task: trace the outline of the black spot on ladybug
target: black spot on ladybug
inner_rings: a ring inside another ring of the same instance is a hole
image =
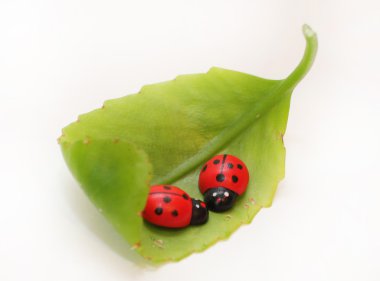
[[[229,163],[227,164],[228,168],[232,169],[233,168],[233,164],[231,163]]]
[[[207,165],[205,165],[202,170],[202,172],[205,172],[207,168]]]
[[[182,197],[186,200],[190,199],[188,198],[190,197],[186,194],[183,194]]]
[[[216,177],[216,180],[219,182],[223,182],[225,178],[226,177],[222,174],[218,174]]]
[[[178,212],[179,211],[175,210],[171,212],[172,216],[176,217],[177,215],[178,217]]]
[[[213,162],[215,165],[220,163],[220,160],[218,159],[214,160]]]
[[[237,163],[237,168],[241,170],[242,169],[243,169],[242,165],[238,164]]]
[[[165,196],[163,199],[164,202],[167,203],[171,202],[171,198],[169,196]]]
[[[163,213],[163,209],[159,207],[155,209],[155,214],[157,215],[161,215]]]
[[[232,176],[232,180],[234,183],[238,182],[238,177],[234,175]]]
[[[166,186],[166,184],[163,188],[167,190],[170,190],[172,188],[170,186]]]

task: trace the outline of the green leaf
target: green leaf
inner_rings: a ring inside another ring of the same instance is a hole
[[[100,212],[104,214],[129,243],[134,244],[140,241],[142,225],[140,213],[144,207],[149,189],[147,188],[151,175],[151,166],[145,153],[139,150],[133,145],[124,141],[113,141],[100,139],[91,141],[77,141],[71,144],[63,143],[62,147],[66,161],[74,175],[88,196],[95,204]]]
[[[312,65],[317,49],[317,40],[315,34],[306,24],[303,29],[307,44],[303,58],[295,70],[285,80],[269,80],[238,72],[214,67],[205,74],[182,75],[171,81],[145,86],[137,94],[107,101],[102,108],[80,116],[77,121],[64,128],[60,141],[67,164],[90,198],[122,235],[141,255],[155,262],[178,260],[194,252],[202,251],[219,240],[226,238],[241,225],[250,222],[260,209],[271,205],[278,183],[284,176],[285,151],[283,143],[292,91]],[[251,177],[246,193],[239,199],[232,210],[222,213],[210,213],[209,222],[201,226],[193,226],[177,230],[160,228],[144,223],[139,213],[143,208],[150,184],[174,184],[186,190],[192,197],[202,198],[197,186],[199,170],[204,162],[218,153],[230,153],[242,159],[248,167]]]

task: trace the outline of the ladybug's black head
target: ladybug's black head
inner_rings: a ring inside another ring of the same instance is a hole
[[[206,204],[200,200],[194,199],[192,199],[192,215],[190,223],[192,225],[200,225],[206,223],[208,219],[208,211],[206,207]]]
[[[204,198],[207,205],[208,209],[213,211],[216,212],[221,212],[229,210],[233,205],[238,195],[238,194],[230,190],[223,187],[215,187],[217,188],[212,188],[208,190],[204,193]]]

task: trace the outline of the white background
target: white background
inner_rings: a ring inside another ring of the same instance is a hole
[[[379,91],[380,43],[380,1],[353,1],[270,0],[262,1],[167,1],[96,1],[92,0],[40,1],[1,0],[0,6],[0,280],[228,280],[291,280],[380,281],[380,148],[380,95]],[[314,68],[294,91],[285,143],[287,148],[286,179],[281,183],[273,206],[260,212],[251,224],[240,228],[228,241],[219,243],[200,254],[195,254],[182,261],[155,268],[148,265],[123,242],[85,197],[65,166],[56,140],[62,127],[75,120],[77,115],[101,106],[103,101],[138,91],[142,85],[172,79],[179,74],[205,72],[213,65],[275,79],[283,78],[291,72],[301,58],[305,44],[301,31],[302,23],[308,23],[318,34],[320,46]]]

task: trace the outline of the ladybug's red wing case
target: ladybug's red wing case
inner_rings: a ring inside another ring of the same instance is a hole
[[[234,156],[225,154],[223,155],[218,155],[209,160],[203,167],[200,174],[199,181],[199,187],[202,194],[206,192],[208,189],[218,187],[224,187],[229,189],[240,195],[245,191],[248,184],[249,179],[249,175],[248,170],[245,164],[238,158]]]
[[[192,213],[192,201],[187,193],[175,186],[163,185],[159,185],[157,186],[152,186],[149,193],[145,208],[142,214],[145,220],[153,224],[160,226],[172,228],[180,228],[188,226],[190,224]]]

